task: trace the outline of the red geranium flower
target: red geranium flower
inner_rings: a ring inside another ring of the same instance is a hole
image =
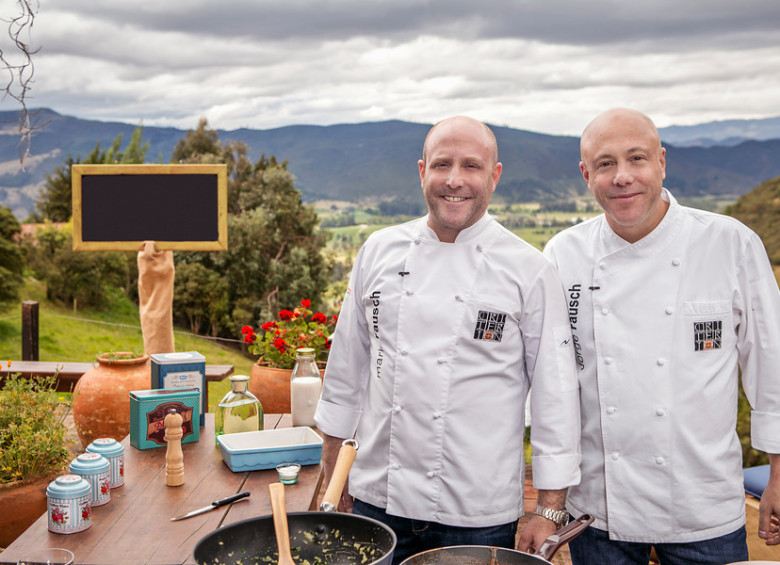
[[[321,312],[312,313],[310,299],[303,299],[295,309],[279,309],[277,318],[262,323],[256,335],[249,325],[242,328],[242,341],[248,344],[247,349],[252,355],[256,355],[265,363],[276,368],[292,369],[296,360],[296,349],[301,347],[314,348],[317,361],[327,361],[329,344],[327,342],[336,322],[336,316],[328,316]]]
[[[320,312],[316,312],[312,317],[312,321],[315,322],[325,324],[327,323],[327,317],[323,314]]]

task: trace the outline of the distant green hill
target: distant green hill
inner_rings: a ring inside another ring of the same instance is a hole
[[[248,145],[250,157],[255,161],[263,153],[288,161],[288,168],[296,176],[296,185],[307,202],[323,199],[356,202],[373,202],[396,199],[422,205],[417,163],[429,124],[387,121],[325,126],[298,125],[266,130],[242,129],[218,132],[222,141],[243,141]],[[47,175],[63,164],[68,156],[84,158],[99,142],[105,150],[121,132],[126,145],[137,124],[101,122],[60,115],[52,110],[42,109],[35,117],[39,128],[34,132],[31,148],[32,156],[26,160],[24,170],[19,170],[19,141],[15,123],[17,112],[0,112],[0,204],[9,206],[22,221],[33,210],[36,197]],[[587,191],[579,170],[579,141],[578,137],[548,135],[504,127],[494,126],[504,167],[495,198],[505,202],[545,202],[581,196]],[[738,196],[747,192],[763,181],[780,175],[780,140],[745,142],[732,147],[678,147],[667,144],[667,186],[679,197],[718,195]],[[175,128],[144,127],[143,136],[150,144],[147,156],[149,162],[169,162],[176,143],[186,132]]]
[[[766,247],[769,257],[774,265],[780,265],[780,177],[776,177],[761,184],[751,191],[743,195],[725,212],[746,224],[760,236]]]

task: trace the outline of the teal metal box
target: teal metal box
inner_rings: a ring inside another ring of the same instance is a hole
[[[151,354],[151,366],[152,388],[160,389],[173,388],[197,388],[201,393],[201,399],[199,424],[202,428],[205,424],[205,414],[208,410],[207,406],[208,400],[206,396],[205,357],[197,352],[182,352],[158,354]]]
[[[172,389],[158,389],[134,391],[130,391],[130,444],[138,449],[149,449],[168,445],[164,440],[165,432],[164,418],[174,408],[183,418],[183,432],[182,443],[191,443],[199,441],[199,426],[192,423],[198,421],[200,414],[200,392],[194,388],[176,388]]]

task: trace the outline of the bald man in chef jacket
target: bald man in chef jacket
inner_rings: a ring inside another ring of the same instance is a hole
[[[327,435],[322,453],[327,479],[342,439],[355,435],[360,445],[340,509],[352,511],[384,521],[399,535],[394,563],[423,550],[450,545],[472,544],[514,547],[518,518],[523,514],[525,402],[528,392],[534,416],[531,435],[534,486],[540,490],[539,505],[523,533],[518,547],[532,550],[569,519],[564,507],[565,490],[579,481],[579,397],[571,333],[560,280],[540,252],[498,224],[486,211],[502,172],[494,133],[484,124],[461,115],[441,121],[429,131],[418,163],[421,185],[430,212],[425,217],[373,233],[358,253],[333,340],[316,419],[319,429]]]
[[[662,564],[727,563],[748,560],[741,446],[736,431],[739,368],[744,389],[752,408],[752,446],[770,454],[771,477],[761,501],[758,534],[768,544],[780,544],[780,336],[780,292],[761,239],[734,218],[681,206],[664,186],[666,154],[652,120],[635,110],[619,108],[602,113],[587,126],[581,138],[581,174],[605,214],[560,232],[543,250],[559,271],[567,296],[581,388],[582,436],[582,482],[568,492],[567,507],[572,514],[586,511],[596,519],[590,528],[569,544],[574,565],[647,565],[652,545]]]

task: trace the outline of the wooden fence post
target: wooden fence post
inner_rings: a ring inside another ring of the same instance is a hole
[[[39,361],[39,304],[35,301],[22,301],[22,361]]]

